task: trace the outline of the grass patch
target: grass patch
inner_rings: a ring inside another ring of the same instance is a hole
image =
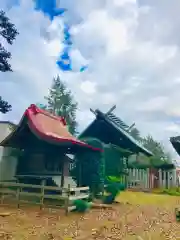
[[[121,192],[116,198],[116,201],[122,203],[127,203],[127,202],[131,204],[138,205],[136,204],[143,205],[150,205],[148,204],[157,205],[163,205],[167,203],[167,201],[169,201],[171,200],[171,196],[163,194],[149,193],[137,192],[123,191],[125,192]]]
[[[155,189],[154,188],[153,193],[160,194],[165,194],[173,196],[180,196],[180,188],[172,188],[168,189],[162,188],[160,189]]]

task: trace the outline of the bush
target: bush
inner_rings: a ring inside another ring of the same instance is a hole
[[[126,189],[127,187],[125,181],[123,184],[123,180],[124,176],[118,176],[120,177],[112,176],[107,176],[106,178],[106,182],[108,185],[111,184],[116,184],[118,189],[121,191],[127,190]]]
[[[75,200],[74,199],[73,204],[76,208],[77,213],[78,212],[82,212],[80,213],[88,211],[91,207],[91,203],[88,202],[83,200]]]
[[[106,192],[109,194],[106,196],[104,196],[103,203],[108,204],[112,204],[114,201],[117,195],[120,194],[120,191],[124,191],[125,190],[125,186],[123,184],[119,183],[114,182],[116,183],[111,183],[107,185],[106,190]]]
[[[161,194],[165,194],[173,196],[180,196],[180,193],[179,188],[172,188],[168,189],[162,188],[161,189],[157,189],[153,190],[153,193]]]
[[[80,185],[83,186],[89,186],[90,188],[91,193],[93,193],[93,196],[96,196],[103,191],[105,172],[104,157],[103,152],[97,152],[99,151],[95,152],[87,152],[76,154],[75,165],[74,169],[72,169],[71,174],[74,180],[78,183],[79,183],[78,179],[80,179]],[[82,140],[88,144],[94,147],[99,148],[103,150],[103,144],[98,139],[90,138],[83,138],[85,139],[80,139]],[[80,172],[79,170],[80,167]]]

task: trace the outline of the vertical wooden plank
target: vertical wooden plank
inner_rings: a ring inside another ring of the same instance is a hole
[[[147,170],[148,169],[144,169],[143,176],[144,182],[144,186],[146,190],[147,188],[146,182],[148,182],[146,180]]]
[[[164,170],[162,170],[162,188],[164,188],[164,179],[165,177]]]
[[[1,204],[3,204],[4,200],[3,187],[2,183],[1,185],[0,183],[1,195]]]
[[[40,206],[40,210],[42,210],[44,205],[44,189],[46,181],[44,178],[41,183],[41,193]]]
[[[141,178],[143,190],[145,188],[144,177],[144,169],[142,169],[141,174]]]
[[[61,181],[61,188],[63,188],[64,184],[64,174],[65,166],[65,162],[64,161],[66,160],[62,159],[62,168]]]
[[[130,186],[132,189],[133,185],[133,169],[129,169],[131,170],[130,182]]]
[[[68,210],[69,204],[70,190],[70,184],[68,184],[67,193],[67,195],[65,201],[65,215],[67,216],[69,211]]]
[[[169,190],[170,186],[170,173],[171,172],[167,171],[167,187]]]
[[[18,185],[16,193],[17,209],[18,208],[20,207],[20,193],[21,189]]]
[[[176,173],[176,169],[177,168],[173,169],[173,187],[176,187],[176,181],[177,183],[176,179],[177,179]]]
[[[138,180],[138,174],[139,170],[140,169],[136,168],[135,175],[136,189],[138,186],[138,182],[139,178]]]
[[[131,186],[133,189],[134,185],[134,169],[131,169],[131,175],[132,173],[131,178]]]
[[[146,171],[147,170],[143,169],[142,174],[143,184],[143,188],[146,188]]]
[[[159,178],[159,182],[158,185],[160,189],[162,186],[162,169],[159,169],[158,172]]]
[[[82,169],[82,164],[80,160],[79,159],[78,167],[79,177],[77,186],[80,187],[81,185]]]
[[[146,173],[146,188],[149,189],[149,168],[147,168]]]
[[[129,167],[128,171],[127,182],[128,188],[131,188],[131,169]]]

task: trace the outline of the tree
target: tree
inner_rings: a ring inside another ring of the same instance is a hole
[[[4,38],[8,44],[12,45],[12,44],[15,39],[18,32],[15,27],[15,25],[10,22],[8,17],[4,14],[6,13],[2,11],[0,11],[0,36]],[[3,72],[12,71],[11,65],[8,63],[8,59],[9,61],[11,57],[11,53],[6,50],[3,46],[1,42],[0,45],[0,71]],[[11,105],[10,105],[0,97],[0,112],[4,114],[11,110]]]
[[[142,139],[142,143],[144,147],[151,151],[154,155],[160,158],[166,157],[165,156],[165,154],[164,149],[160,142],[154,140],[152,136],[148,135],[148,136]]]
[[[140,131],[135,127],[134,127],[129,131],[131,132],[129,132],[132,137],[138,141],[141,141]]]
[[[150,159],[152,165],[159,165],[164,163],[168,164],[172,163],[171,157],[169,153],[165,151],[165,150],[161,143],[155,140],[154,140],[152,136],[148,135],[148,136],[142,139],[142,142],[143,146],[149,150],[153,153],[153,155]]]
[[[65,83],[61,81],[59,76],[57,76],[57,77],[53,79],[53,81],[51,89],[49,91],[49,95],[46,97],[45,98],[47,101],[47,105],[46,109],[52,113],[53,113],[59,116],[63,116],[65,119],[69,128],[69,130],[72,134],[76,134],[77,126],[76,118],[77,104],[74,100],[72,93],[70,90],[68,90]]]
[[[4,101],[0,95],[0,112],[4,114],[11,110],[12,106],[9,104],[7,103],[9,102]]]

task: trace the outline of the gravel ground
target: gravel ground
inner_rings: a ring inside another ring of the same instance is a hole
[[[9,212],[10,216],[0,217],[0,239],[4,239],[25,240],[29,239],[33,240],[37,239],[42,240],[69,240],[73,239],[80,240],[90,240],[94,239],[101,240],[109,239],[114,240],[129,240],[133,239],[142,240],[147,240],[151,239],[155,240],[176,239],[180,239],[180,224],[175,221],[174,209],[179,205],[179,198],[175,197],[169,197],[167,202],[162,204],[144,204],[140,205],[127,203],[118,204],[114,205],[114,210],[110,210],[106,211],[102,210],[92,210],[84,215],[82,215],[75,213],[70,213],[68,217],[64,216],[64,212],[61,210],[46,209],[41,211],[34,207],[23,207],[19,210],[12,206],[8,206],[0,207],[0,213]]]

